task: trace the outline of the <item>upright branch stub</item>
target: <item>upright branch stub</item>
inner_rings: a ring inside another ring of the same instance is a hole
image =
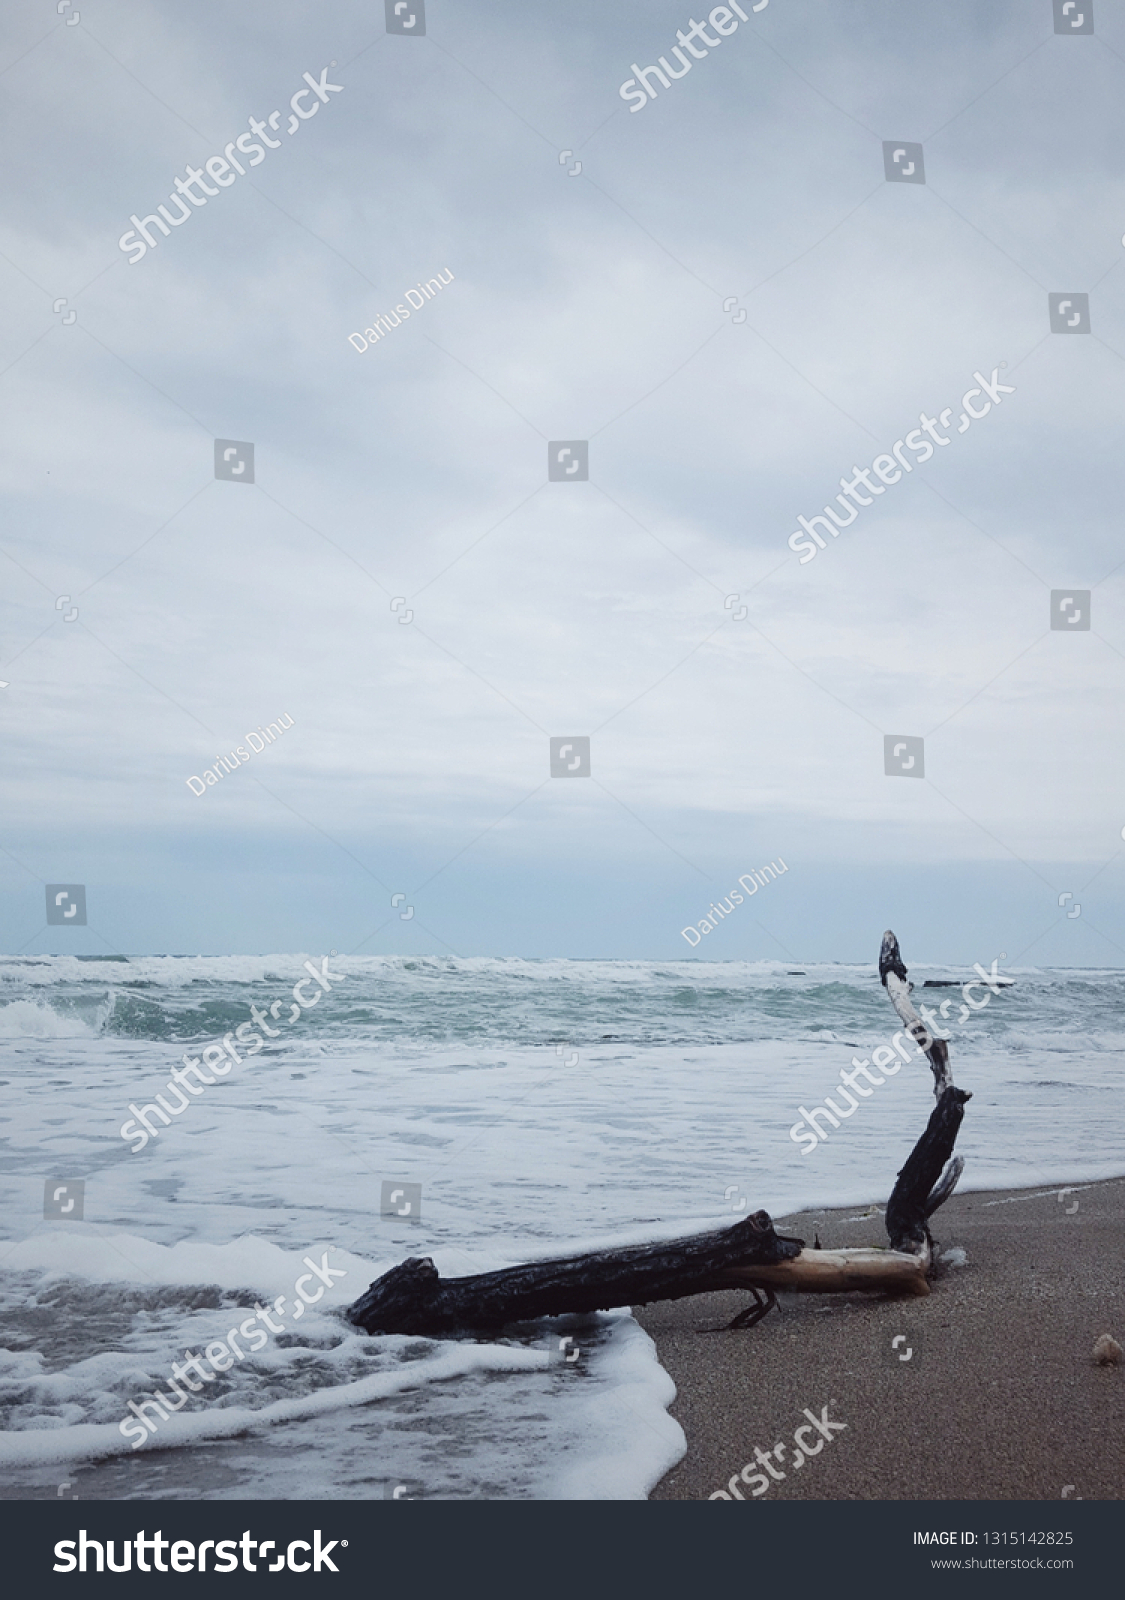
[[[892,1250],[929,1257],[932,1243],[926,1221],[951,1194],[963,1167],[961,1159],[953,1156],[953,1148],[970,1094],[950,1084],[941,1094],[924,1131],[899,1174],[885,1211],[885,1223]]]
[[[972,1094],[954,1087],[946,1042],[932,1036],[910,1001],[911,988],[895,934],[888,929],[884,934],[879,961],[880,978],[908,1032],[928,1058],[934,1075],[937,1103],[926,1128],[900,1173],[887,1205],[885,1221],[892,1249],[919,1255],[928,1261],[932,1243],[926,1220],[950,1197],[963,1169],[963,1160],[952,1152],[963,1116],[963,1107]]]
[[[933,1036],[914,1008],[910,996],[914,986],[907,981],[907,970],[903,962],[897,939],[890,929],[884,933],[879,960],[880,978],[893,1004],[907,1031],[928,1058],[935,1081],[934,1092],[937,1100],[945,1090],[953,1086],[946,1042]]]

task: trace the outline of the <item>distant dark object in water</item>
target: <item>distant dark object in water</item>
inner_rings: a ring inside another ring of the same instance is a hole
[[[798,970],[796,971],[789,971],[786,975],[807,975],[807,973],[803,971]]]

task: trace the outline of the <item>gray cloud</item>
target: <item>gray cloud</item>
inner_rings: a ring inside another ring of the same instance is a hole
[[[792,866],[771,931],[732,928],[728,953],[863,956],[905,883],[930,905],[943,954],[1025,936],[1035,959],[1116,964],[1121,952],[1121,740],[1114,737],[1125,660],[1116,423],[1125,373],[1125,195],[1119,169],[1125,28],[1103,3],[1093,38],[1055,38],[1049,2],[941,7],[776,0],[641,112],[629,114],[617,86],[668,49],[689,13],[672,5],[455,6],[430,0],[426,39],[388,39],[370,6],[142,6],[47,29],[38,8],[18,6],[4,80],[12,174],[3,250],[7,625],[3,637],[5,868],[15,947],[71,948],[42,924],[39,880],[88,882],[91,924],[119,949],[352,947],[391,913],[386,890],[419,891],[416,922],[391,925],[363,948],[670,956],[704,885],[780,853]],[[785,541],[853,472],[1001,364],[1016,393],[869,508],[806,568]],[[331,60],[344,92],[133,267],[116,240],[185,174],[288,98]],[[197,799],[184,779],[282,711],[296,719],[284,742]],[[362,356],[346,339],[442,268],[455,275],[442,293]],[[593,782],[548,780],[548,736],[592,734]],[[1049,590],[1070,584],[1093,590],[1093,629],[1069,637],[1049,629]],[[885,778],[881,740],[895,731],[927,737],[924,783]],[[547,441],[589,438],[590,482],[546,483]],[[1089,292],[1092,335],[1049,334],[1048,291]],[[924,142],[926,185],[884,182],[882,139]],[[254,485],[213,480],[215,437],[255,442]],[[1056,894],[1101,868],[1080,926],[1059,912]]]

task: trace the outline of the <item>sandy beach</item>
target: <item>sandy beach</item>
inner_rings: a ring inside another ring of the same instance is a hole
[[[1123,1179],[1058,1189],[957,1194],[934,1218],[939,1254],[951,1250],[929,1297],[891,1300],[871,1295],[787,1296],[751,1331],[713,1332],[749,1301],[742,1293],[723,1293],[635,1309],[679,1391],[672,1410],[688,1437],[688,1454],[652,1491],[653,1500],[708,1499],[746,1465],[769,1485],[759,1499],[1119,1499],[1125,1496],[1125,1366],[1098,1366],[1091,1355],[1097,1336],[1108,1332],[1125,1346],[1125,1183]],[[857,1207],[774,1218],[779,1231],[831,1246],[887,1245],[880,1209]],[[754,1453],[783,1444],[768,1476]],[[794,1436],[813,1451],[795,1467]],[[741,1496],[755,1498],[740,1478]]]

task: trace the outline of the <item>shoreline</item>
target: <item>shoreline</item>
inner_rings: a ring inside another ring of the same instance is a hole
[[[1091,1355],[1096,1337],[1106,1332],[1125,1345],[1125,1180],[1124,1176],[1054,1188],[983,1190],[956,1195],[934,1216],[937,1256],[949,1251],[926,1298],[892,1299],[876,1294],[786,1295],[758,1327],[716,1332],[749,1302],[745,1293],[730,1291],[634,1308],[635,1318],[656,1343],[658,1359],[678,1387],[671,1411],[688,1438],[687,1455],[650,1491],[650,1500],[705,1500],[734,1480],[743,1499],[1125,1499],[1125,1366],[1098,1366]],[[825,1208],[774,1218],[777,1230],[834,1247],[887,1244],[880,1206]],[[821,1448],[795,1464],[794,1431]],[[807,1412],[823,1420],[826,1407],[831,1439],[811,1430]],[[771,1458],[768,1477],[756,1450]]]

